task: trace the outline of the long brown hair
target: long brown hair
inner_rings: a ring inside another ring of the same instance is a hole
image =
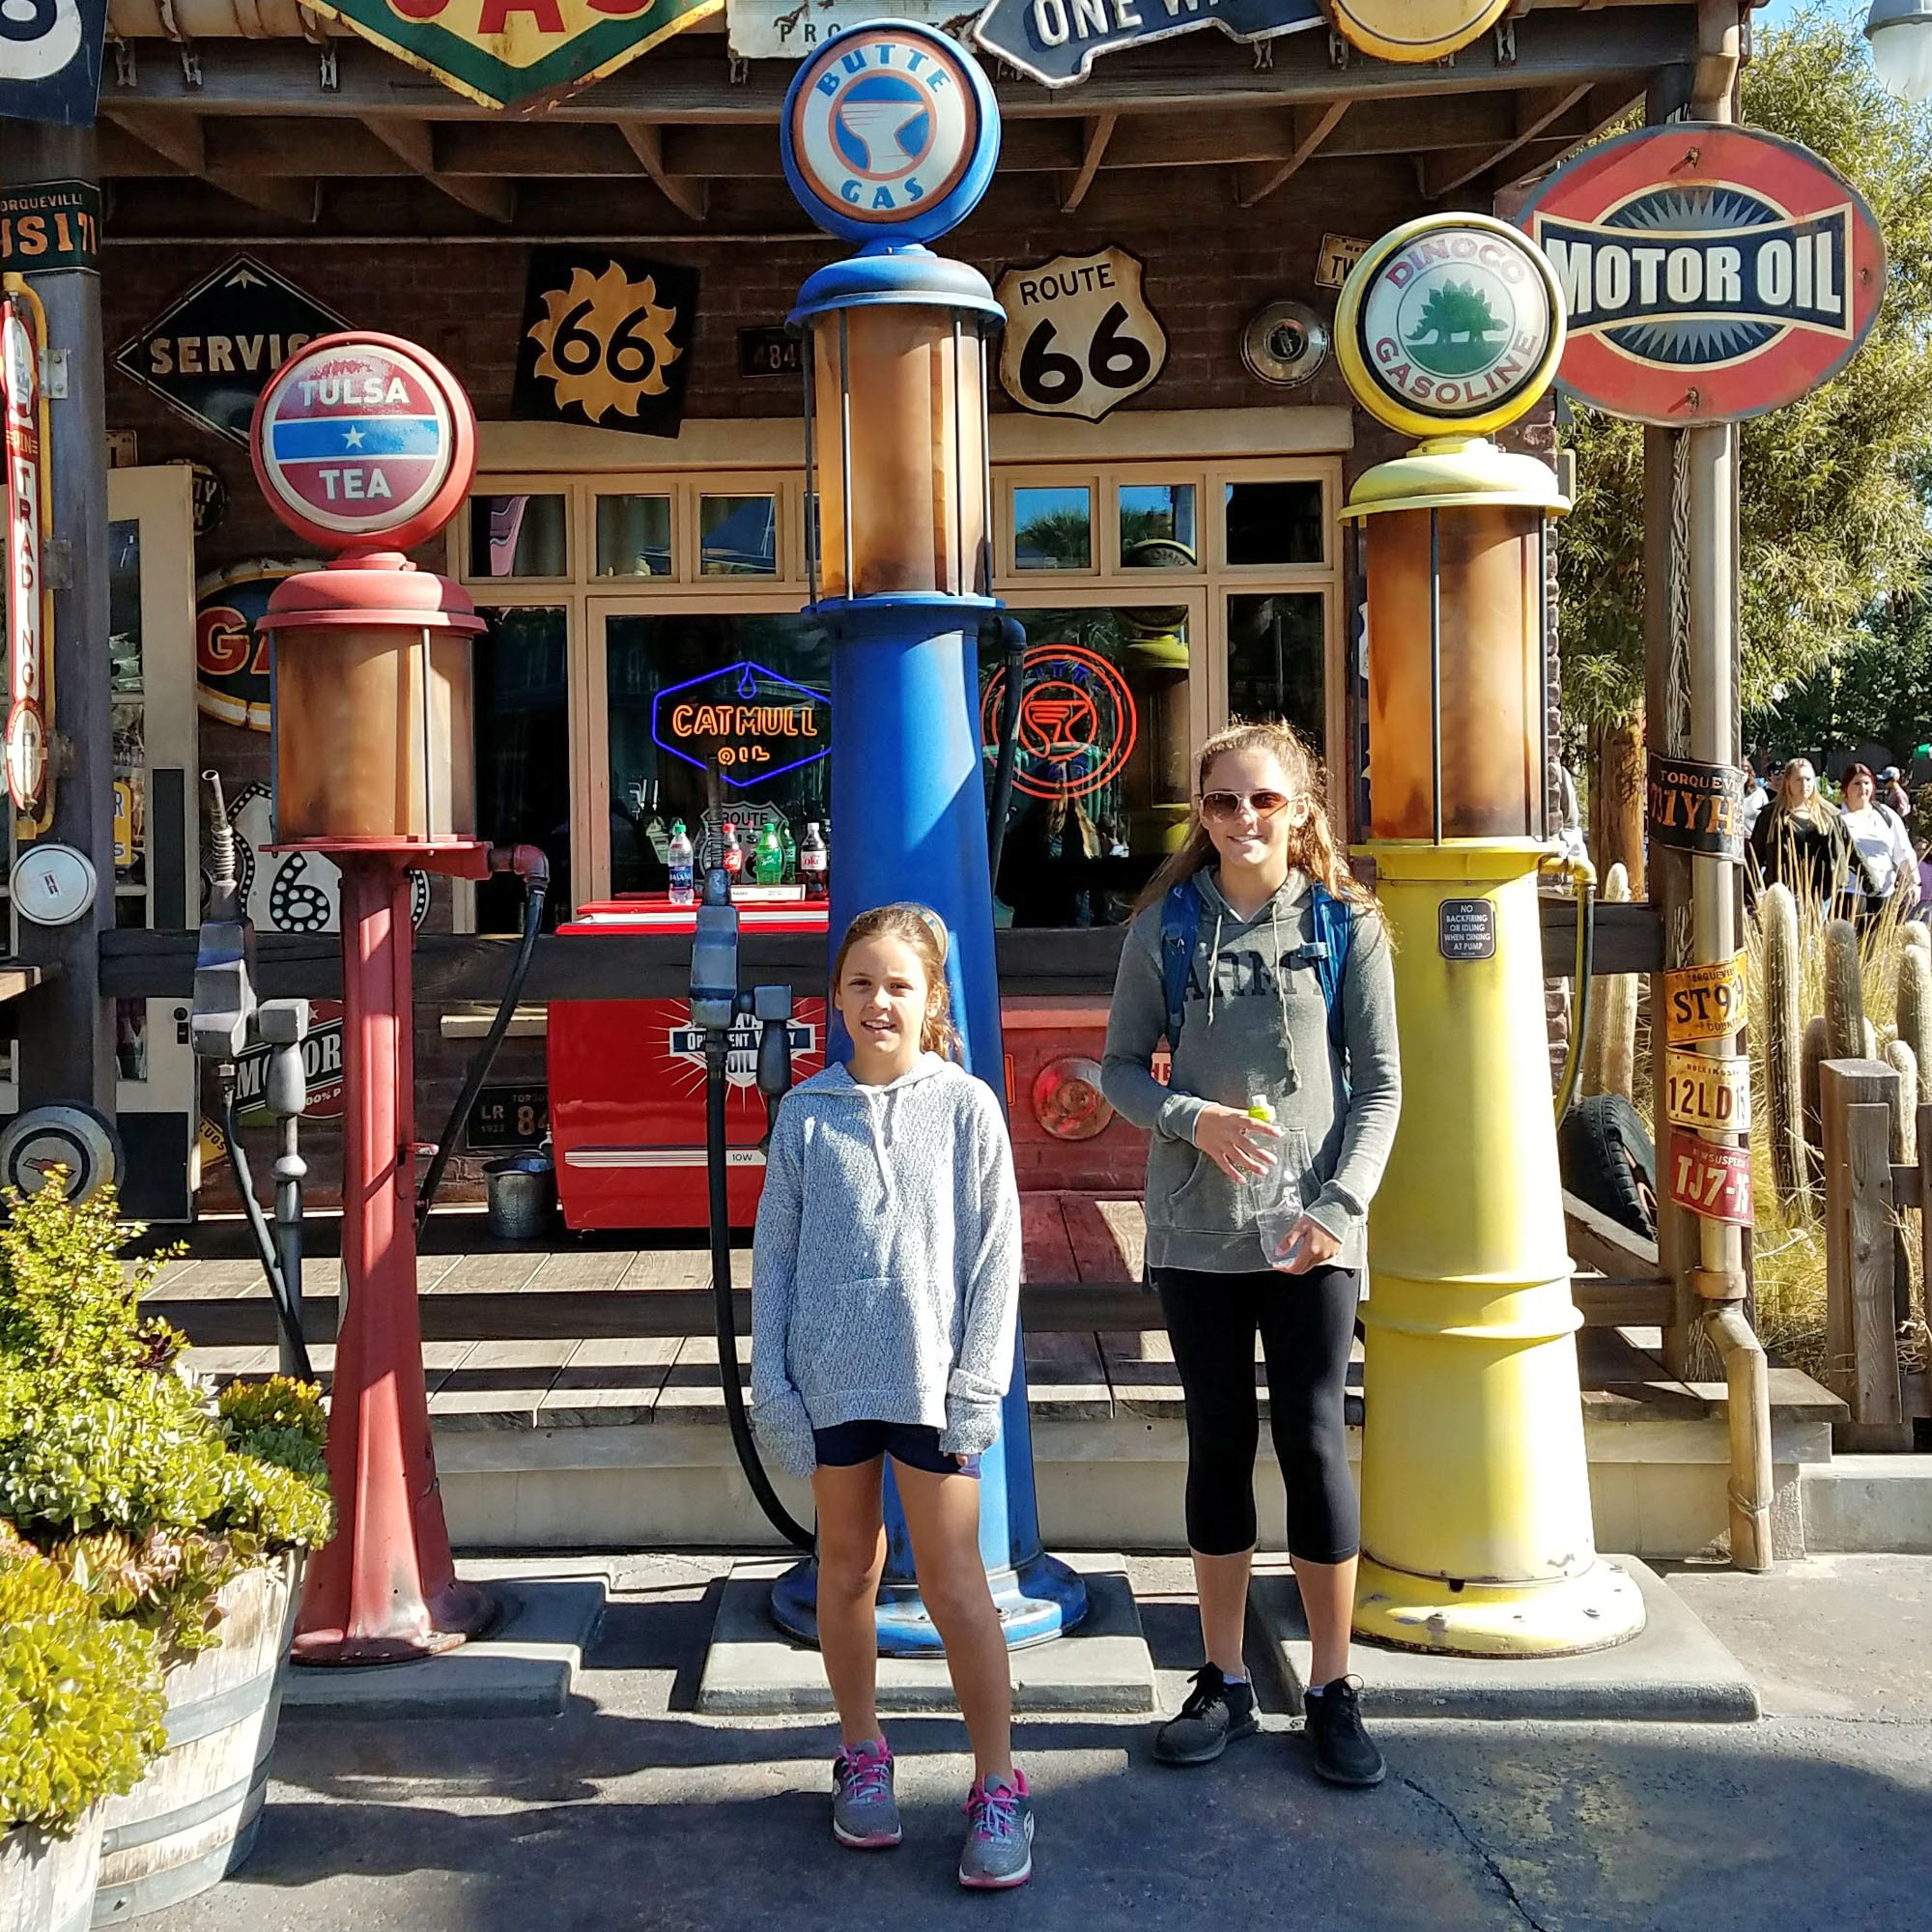
[[[857,944],[869,939],[886,938],[901,941],[918,956],[927,983],[927,1004],[920,1037],[920,1049],[954,1061],[963,1061],[963,1040],[952,1022],[943,923],[931,909],[908,900],[864,911],[849,923],[834,960],[831,980],[835,1006],[849,953]]]
[[[1159,902],[1170,890],[1213,863],[1216,849],[1202,817],[1201,798],[1213,763],[1226,754],[1264,751],[1275,757],[1282,770],[1291,801],[1305,801],[1308,808],[1299,824],[1290,828],[1288,862],[1336,896],[1372,909],[1378,902],[1350,874],[1341,858],[1325,807],[1323,776],[1319,762],[1297,732],[1282,720],[1232,724],[1203,744],[1197,760],[1195,791],[1184,843],[1163,865],[1134,904],[1136,914]]]

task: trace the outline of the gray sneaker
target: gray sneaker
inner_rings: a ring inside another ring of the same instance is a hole
[[[902,1830],[894,1791],[893,1754],[882,1741],[840,1750],[834,1764],[833,1833],[839,1844],[856,1849],[884,1849],[900,1844]]]
[[[1029,1790],[1024,1775],[1015,1770],[1011,1785],[991,1776],[972,1787],[964,1807],[970,1824],[958,1869],[959,1884],[970,1889],[1009,1889],[1027,1883],[1032,1869],[1031,1854],[1035,1825]]]

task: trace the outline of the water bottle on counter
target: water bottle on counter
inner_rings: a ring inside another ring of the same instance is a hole
[[[671,905],[688,906],[696,903],[695,875],[695,850],[683,821],[674,819],[667,855],[669,878],[668,897]]]

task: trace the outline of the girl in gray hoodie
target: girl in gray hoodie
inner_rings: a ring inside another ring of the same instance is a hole
[[[753,1424],[775,1460],[811,1479],[817,1513],[817,1613],[821,1650],[840,1721],[842,1747],[834,1764],[834,1837],[850,1848],[878,1849],[900,1842],[891,1755],[877,1724],[875,1605],[886,1555],[881,1473],[890,1454],[909,1528],[921,1595],[939,1633],[977,1762],[959,1882],[979,1889],[1016,1886],[1030,1877],[1033,1820],[1028,1785],[1010,1760],[1010,1690],[1006,1643],[979,1550],[979,1459],[995,1441],[1013,1362],[1020,1269],[1019,1207],[1004,1114],[992,1090],[953,1062],[941,923],[922,906],[895,905],[861,914],[845,934],[833,968],[833,998],[854,1045],[849,1065],[834,1065],[792,1090],[777,1114],[756,1226],[753,1267]]]
[[[1258,1334],[1266,1363],[1271,1431],[1288,1495],[1287,1538],[1313,1641],[1306,1725],[1319,1774],[1338,1784],[1372,1785],[1384,1776],[1381,1757],[1363,1732],[1348,1662],[1359,1523],[1345,1440],[1344,1395],[1364,1251],[1366,1214],[1393,1141],[1400,1102],[1393,978],[1380,912],[1339,862],[1313,757],[1288,725],[1239,724],[1210,739],[1200,753],[1196,806],[1185,843],[1151,883],[1123,945],[1103,1062],[1103,1089],[1120,1113],[1151,1133],[1146,1203],[1147,1255],[1183,1389],[1189,1445],[1186,1506],[1207,1661],[1181,1712],[1156,1734],[1155,1758],[1174,1765],[1201,1765],[1259,1728],[1242,1657],[1242,1630],[1256,1523],[1253,1476],[1259,1431],[1254,1366]],[[1294,1219],[1270,1252],[1258,1232],[1259,1208],[1285,1199]],[[1151,1063],[1168,1035],[1171,1071],[1163,1085]]]

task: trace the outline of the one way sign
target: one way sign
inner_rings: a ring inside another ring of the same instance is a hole
[[[993,0],[974,25],[975,38],[988,52],[1051,88],[1068,86],[1086,78],[1095,56],[1214,26],[1237,41],[1256,42],[1326,24],[1318,0]]]

